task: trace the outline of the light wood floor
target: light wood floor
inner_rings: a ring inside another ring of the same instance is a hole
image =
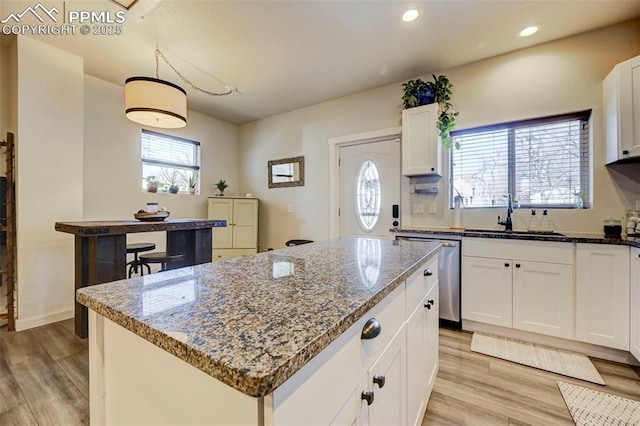
[[[600,386],[519,365],[469,351],[471,333],[440,329],[440,369],[423,424],[428,425],[573,425],[571,418],[555,382],[560,380],[634,399],[640,400],[640,369],[601,360],[592,360],[608,386]],[[0,425],[62,425],[67,426],[88,424],[88,357],[87,340],[78,339],[73,332],[73,321],[69,320],[18,333],[7,333],[5,328],[0,328]]]
[[[558,380],[640,401],[640,369],[621,364],[595,359],[591,359],[607,385],[602,386],[535,369],[470,351],[471,333],[440,329],[440,367],[423,425],[492,425],[574,425],[557,385]]]

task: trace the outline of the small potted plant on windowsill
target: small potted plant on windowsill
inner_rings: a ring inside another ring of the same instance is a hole
[[[189,185],[189,193],[193,195],[196,193],[196,189],[197,181],[195,177],[190,175],[188,183]]]
[[[152,193],[156,193],[160,182],[155,176],[151,175],[151,176],[146,177],[147,187],[147,191]]]
[[[229,185],[226,184],[226,180],[222,180],[222,179],[217,183],[215,185],[219,192],[215,195],[218,196],[224,196],[224,191]]]

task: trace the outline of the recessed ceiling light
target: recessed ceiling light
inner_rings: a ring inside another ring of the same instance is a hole
[[[539,25],[531,25],[533,26],[528,26],[521,30],[518,34],[521,37],[527,37],[532,35],[536,33],[540,30],[541,26]]]
[[[419,14],[418,10],[412,9],[408,9],[410,10],[405,11],[402,16],[402,20],[406,22],[411,22],[417,19],[419,15]]]

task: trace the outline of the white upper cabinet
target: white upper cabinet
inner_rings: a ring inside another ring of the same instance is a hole
[[[603,100],[606,152],[606,164],[621,160],[640,157],[640,56],[639,56],[616,65],[603,82]]]
[[[438,117],[438,103],[407,109],[402,111],[402,165],[403,175],[408,176],[431,175],[441,175],[442,151],[436,122]]]

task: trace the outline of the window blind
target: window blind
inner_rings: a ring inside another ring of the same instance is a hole
[[[199,170],[200,166],[200,144],[199,142],[167,135],[143,129],[141,141],[141,158],[143,163],[194,170]]]
[[[450,206],[454,205],[454,197],[460,196],[465,208],[506,206],[506,194],[512,194],[522,207],[584,208],[589,205],[590,181],[589,124],[590,111],[501,124],[450,133],[460,144],[461,148],[450,152],[451,177]]]

